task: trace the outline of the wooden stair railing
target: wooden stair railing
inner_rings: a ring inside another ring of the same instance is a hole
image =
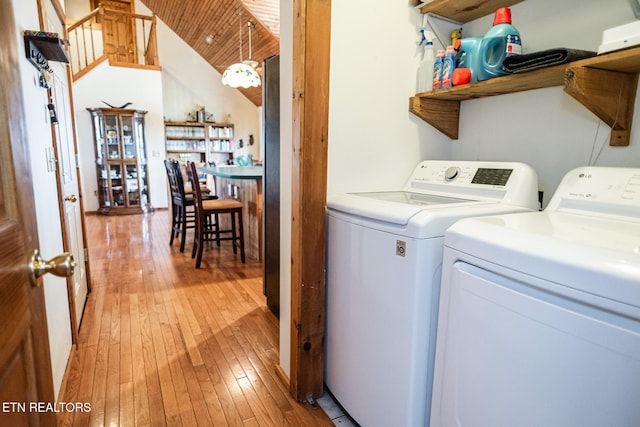
[[[72,74],[74,81],[86,74],[102,62],[108,59],[111,65],[116,66],[152,69],[160,69],[157,51],[156,20],[155,14],[151,16],[113,10],[100,6],[81,19],[68,27],[68,35],[71,46],[70,50]]]

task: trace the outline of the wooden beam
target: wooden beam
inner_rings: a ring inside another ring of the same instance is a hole
[[[325,216],[327,157],[331,0],[294,0],[293,45],[293,119],[292,198],[291,285],[291,357],[290,392],[296,400],[303,401],[319,397],[323,390],[323,346],[325,315],[325,260],[326,220]]]
[[[585,67],[569,67],[566,74],[564,90],[612,128],[610,142],[610,146],[628,146],[630,137],[638,79],[638,73],[628,73]]]

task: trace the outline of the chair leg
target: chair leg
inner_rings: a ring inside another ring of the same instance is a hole
[[[220,237],[220,229],[219,214],[217,213],[214,215],[215,219],[215,223],[214,227],[215,229],[216,243],[219,248],[221,244]]]
[[[171,210],[172,214],[171,233],[169,245],[172,246],[174,238],[175,238],[176,234],[176,225],[177,225],[176,221],[177,215],[177,210],[176,212],[177,207],[173,202],[172,205]]]
[[[243,225],[242,210],[239,210],[238,213],[239,221],[238,219],[239,225],[239,241],[240,245],[241,259],[242,263],[245,263],[246,259],[245,257],[244,236]],[[235,247],[235,240],[233,241],[234,245],[234,249]],[[235,237],[235,233],[234,231],[234,235]]]
[[[191,257],[192,259],[195,258],[197,250],[197,237],[194,236],[194,243],[193,245]]]
[[[204,240],[206,230],[205,229],[204,218],[196,218],[196,230],[194,242],[194,248],[196,261],[195,268],[200,268],[202,257],[203,252]],[[195,249],[197,245],[197,250]]]
[[[181,219],[180,217],[181,223],[181,237],[180,252],[184,252],[186,238],[187,226],[187,215],[186,206],[182,206],[180,207]]]
[[[233,253],[237,255],[237,248],[236,241],[237,237],[236,230],[236,221],[235,217],[236,211],[231,211],[231,230],[232,240],[231,238]]]

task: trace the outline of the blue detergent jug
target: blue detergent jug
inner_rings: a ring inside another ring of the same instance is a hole
[[[520,33],[511,23],[511,13],[509,8],[501,8],[496,11],[492,28],[482,37],[474,37],[461,39],[456,47],[460,50],[459,68],[471,68],[471,82],[486,80],[508,74],[501,65],[506,57],[522,53]]]
[[[502,66],[503,60],[509,56],[522,54],[521,40],[519,31],[511,24],[511,13],[509,8],[502,8],[497,10],[494,19],[493,26],[484,36],[480,49],[481,53],[480,57],[482,62],[478,74],[478,80],[484,80],[503,75],[509,74]]]
[[[457,66],[457,68],[467,68],[471,70],[471,82],[476,82],[478,79],[478,71],[480,68],[480,49],[483,39],[482,37],[470,37],[457,40],[455,46],[455,50],[459,51]]]

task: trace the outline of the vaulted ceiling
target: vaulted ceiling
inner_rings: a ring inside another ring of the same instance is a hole
[[[242,27],[242,59],[253,59],[261,63],[266,58],[279,53],[279,0],[141,0],[144,4],[218,71],[222,74],[229,65],[240,61],[240,24]],[[238,88],[251,102],[258,106],[262,105],[262,91],[260,86],[256,88]],[[256,26],[251,30],[252,46],[252,58],[249,58],[249,36],[247,26],[248,20]],[[206,38],[212,35],[212,42],[208,43]]]

